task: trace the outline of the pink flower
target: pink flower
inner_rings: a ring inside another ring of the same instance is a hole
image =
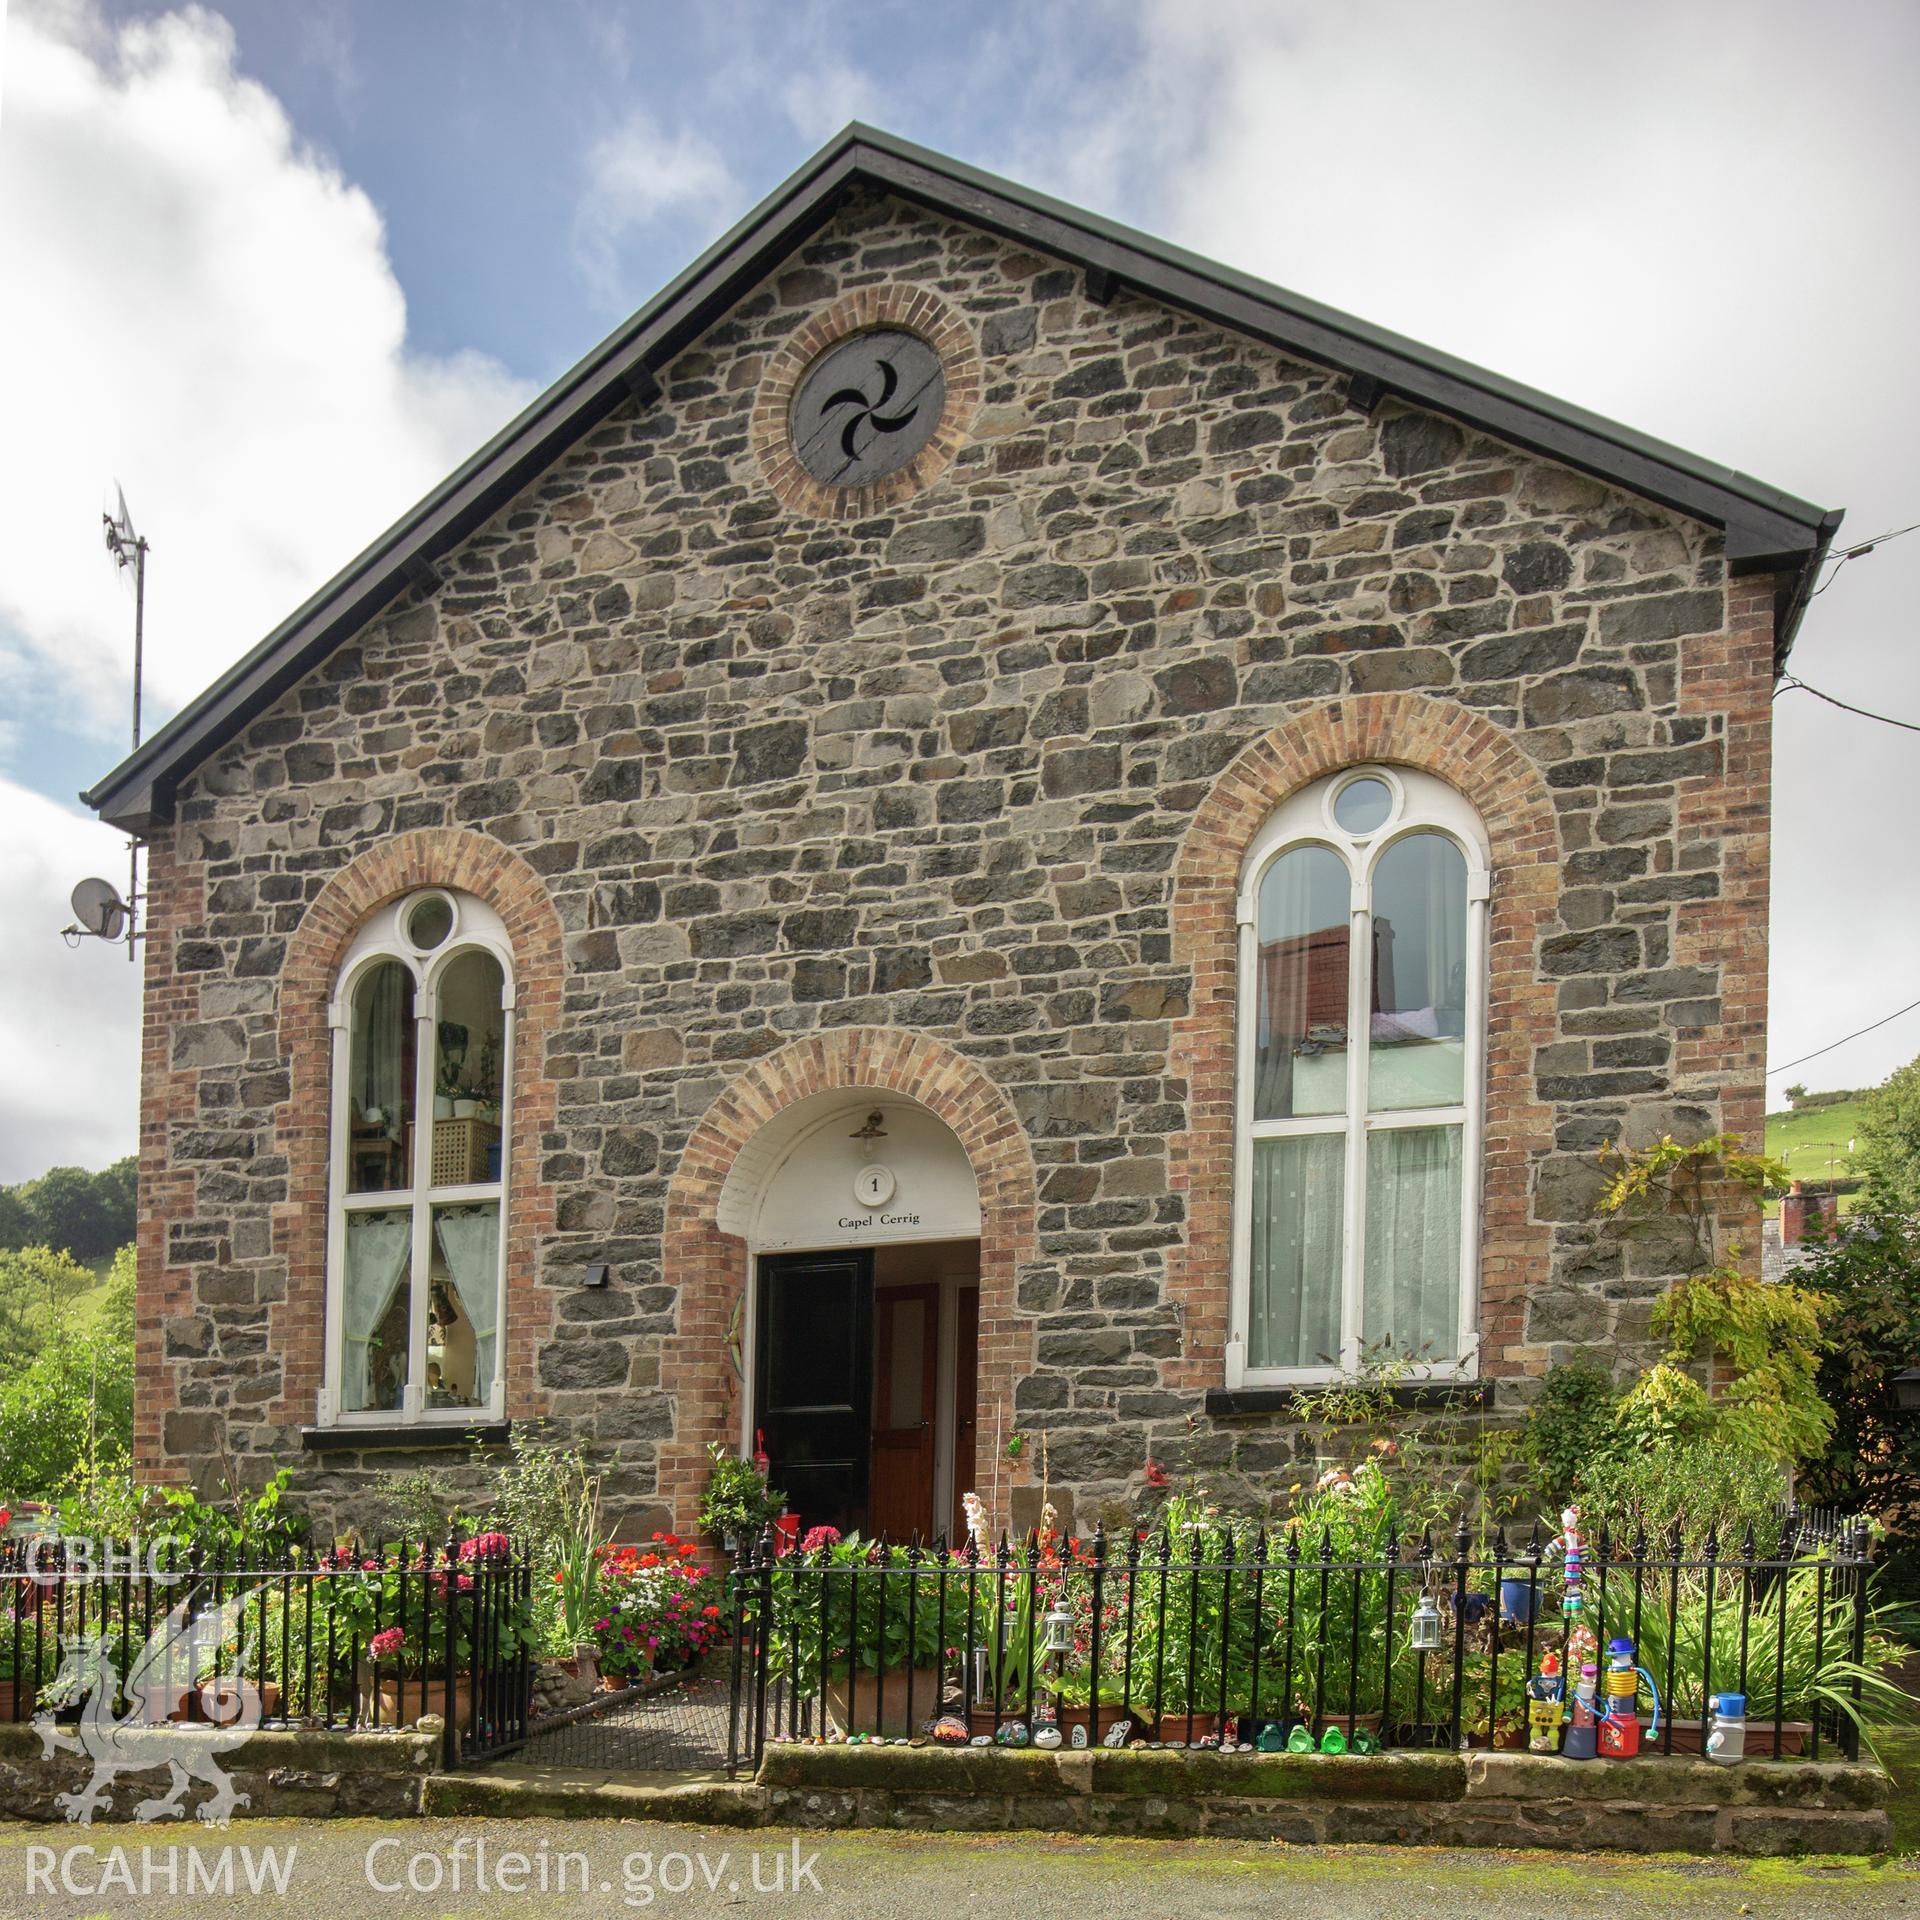
[[[837,1544],[842,1537],[838,1529],[827,1525],[820,1525],[812,1528],[802,1537],[799,1544],[803,1551],[815,1551]]]
[[[369,1642],[369,1650],[376,1661],[385,1660],[397,1654],[403,1648],[405,1637],[403,1631],[396,1626],[384,1630],[373,1635]]]

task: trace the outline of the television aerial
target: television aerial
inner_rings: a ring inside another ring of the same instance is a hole
[[[125,945],[130,963],[136,959],[140,935],[135,926],[139,889],[139,840],[132,837],[129,848],[129,887],[124,900],[109,882],[94,877],[80,881],[70,897],[75,921],[61,932],[69,948],[77,948],[82,938],[91,937]],[[104,543],[118,570],[132,569],[135,605],[132,692],[132,747],[137,752],[141,737],[141,705],[144,638],[144,587],[149,542],[134,529],[123,491],[116,485],[114,510],[101,513]]]

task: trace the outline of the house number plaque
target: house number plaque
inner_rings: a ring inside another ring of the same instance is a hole
[[[894,1195],[897,1183],[893,1170],[882,1164],[874,1163],[863,1166],[856,1175],[854,1183],[855,1198],[866,1208],[884,1207]]]

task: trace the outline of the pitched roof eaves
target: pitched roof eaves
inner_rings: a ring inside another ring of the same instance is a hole
[[[121,764],[80,797],[111,823],[139,832],[166,815],[175,783],[405,589],[631,393],[651,397],[656,371],[829,217],[844,188],[862,178],[906,199],[1013,238],[1299,356],[1358,375],[1377,387],[1725,529],[1731,569],[1780,573],[1777,658],[1784,655],[1839,517],[1747,476],[1275,286],[855,122],[832,140]]]

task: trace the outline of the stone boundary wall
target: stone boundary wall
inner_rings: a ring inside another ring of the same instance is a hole
[[[763,1824],[817,1828],[876,1827],[976,1831],[1021,1829],[1174,1838],[1201,1836],[1284,1841],[1767,1855],[1877,1852],[1890,1844],[1886,1775],[1874,1765],[1755,1762],[1733,1767],[1665,1758],[1585,1763],[1520,1753],[1401,1753],[1364,1757],[900,1749],[769,1745],[756,1780]]]
[[[407,1732],[259,1730],[230,1752],[215,1751],[218,1763],[244,1802],[235,1808],[236,1817],[321,1818],[418,1816],[425,1811],[425,1781],[439,1767],[442,1728],[436,1719]],[[37,1728],[25,1723],[0,1724],[0,1818],[65,1824],[69,1816],[55,1796],[86,1790],[95,1765],[86,1754],[62,1751],[45,1758]],[[122,1771],[108,1790],[108,1802],[93,1813],[94,1822],[134,1822],[139,1803],[169,1793],[168,1753],[209,1747],[229,1737],[217,1728],[186,1726],[134,1729],[127,1745],[152,1763]],[[212,1797],[211,1789],[195,1779],[182,1798],[183,1820],[148,1823],[150,1833],[181,1826],[198,1831],[197,1810]]]

